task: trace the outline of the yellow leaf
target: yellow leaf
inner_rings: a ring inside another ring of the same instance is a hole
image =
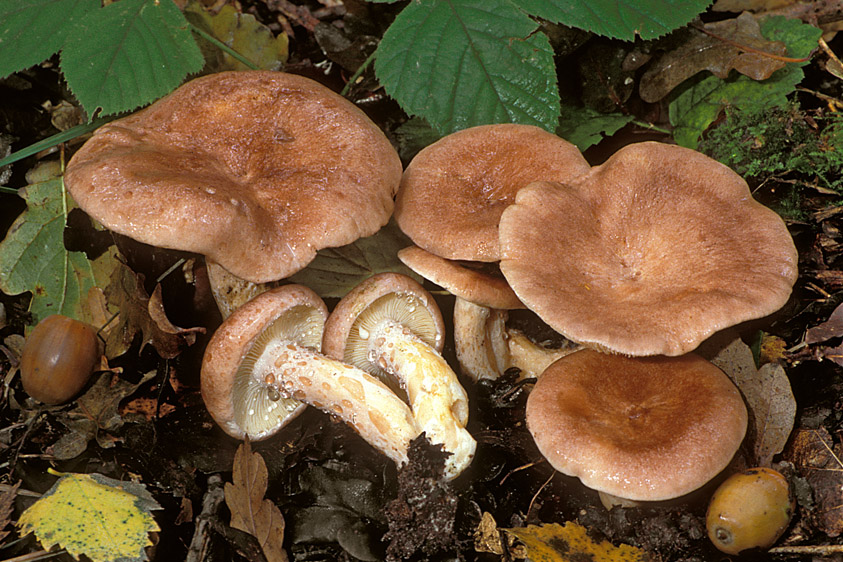
[[[144,561],[148,559],[144,549],[152,544],[148,533],[160,530],[149,510],[161,508],[141,484],[117,481],[98,474],[70,474],[60,478],[44,496],[23,512],[18,522],[22,534],[33,532],[46,550],[58,544],[77,559],[82,553],[95,562],[126,561]]]
[[[592,562],[646,562],[651,559],[646,552],[628,545],[616,547],[607,541],[603,541],[598,544],[588,537],[585,528],[573,522],[568,522],[564,525],[552,524],[537,526],[533,525],[523,528],[503,529],[519,539],[526,546],[528,558],[533,562],[574,562],[585,560]]]

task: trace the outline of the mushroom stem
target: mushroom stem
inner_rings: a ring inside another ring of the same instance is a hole
[[[510,353],[507,346],[505,320],[507,315],[505,311],[475,304],[463,298],[456,297],[454,307],[454,339],[457,358],[462,371],[476,382],[482,379],[496,380],[510,365]]]
[[[551,364],[558,359],[575,351],[581,347],[553,349],[536,344],[518,330],[506,328],[507,312],[472,303],[460,297],[456,297],[454,308],[454,338],[457,356],[462,372],[476,382],[483,379],[496,380],[510,367],[517,367],[521,372],[521,378],[530,378],[537,377]]]
[[[409,330],[393,320],[385,319],[377,323],[367,336],[368,352],[372,362],[397,379],[407,393],[413,415],[420,429],[432,443],[442,445],[443,449],[452,454],[446,459],[445,476],[449,479],[454,478],[471,463],[477,444],[465,427],[468,419],[468,398],[456,376],[442,356]]]
[[[376,377],[357,368],[327,357],[308,348],[289,342],[278,342],[269,347],[256,363],[253,376],[275,388],[281,397],[293,398],[305,402],[338,418],[350,425],[369,443],[400,465],[406,463],[409,442],[421,432],[409,407]]]

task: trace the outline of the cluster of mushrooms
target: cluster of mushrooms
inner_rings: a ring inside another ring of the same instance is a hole
[[[279,72],[224,72],[195,79],[146,109],[101,127],[68,163],[64,182],[81,208],[110,229],[152,245],[200,253],[217,270],[257,285],[284,279],[308,265],[320,248],[340,246],[376,232],[392,217],[415,245],[398,254],[412,270],[455,295],[454,337],[461,374],[471,380],[494,379],[512,365],[538,380],[527,402],[527,424],[541,452],[555,468],[608,495],[635,500],[660,500],[685,495],[726,467],[745,435],[748,414],[739,392],[724,373],[691,351],[717,330],[776,312],[787,300],[797,276],[797,253],[782,219],[752,198],[746,183],[733,171],[701,154],[677,146],[648,142],[625,146],[600,166],[591,167],[572,144],[536,127],[512,124],[480,126],[452,134],[421,151],[405,169],[386,136],[352,103],[309,79]],[[445,338],[442,316],[429,292],[406,275],[376,274],[346,295],[330,314],[320,297],[303,285],[283,284],[259,293],[229,312],[207,347],[201,374],[202,394],[210,414],[230,436],[260,440],[276,433],[309,403],[343,420],[396,463],[406,463],[409,442],[422,433],[449,453],[444,477],[453,479],[470,464],[477,444],[466,429],[469,402],[457,375],[440,354]],[[528,308],[577,347],[547,350],[506,326],[507,310]]]

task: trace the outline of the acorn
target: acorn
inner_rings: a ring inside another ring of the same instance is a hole
[[[22,351],[20,363],[21,380],[24,390],[32,397],[48,405],[55,405],[68,402],[79,393],[89,380],[101,355],[100,343],[95,329],[89,325],[63,315],[51,315],[40,321],[31,332],[27,338]]]
[[[780,537],[789,524],[795,505],[788,481],[782,474],[775,470],[761,467],[749,469],[743,472],[732,475],[719,486],[713,495],[706,514],[706,525],[709,538],[718,549],[727,554],[737,554],[742,551],[753,548],[769,548]]]

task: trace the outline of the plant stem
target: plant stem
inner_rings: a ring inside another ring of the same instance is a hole
[[[339,94],[343,96],[347,94],[351,87],[360,76],[372,62],[374,60],[375,52],[374,50],[367,58],[358,68],[355,72],[349,79]]]
[[[191,23],[190,22],[191,29],[197,34],[246,66],[253,70],[260,70],[259,66],[253,62],[203,30],[199,27]]]
[[[70,140],[94,130],[104,124],[117,118],[119,116],[109,116],[95,119],[91,122],[76,126],[51,136],[15,152],[0,160],[0,167],[10,164],[49,148]]]

